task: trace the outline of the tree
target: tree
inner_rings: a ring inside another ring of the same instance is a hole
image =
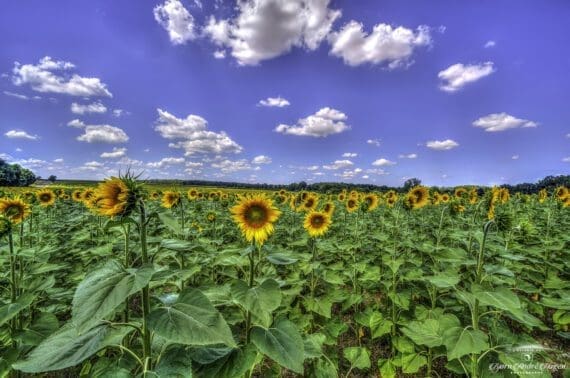
[[[54,175],[50,175],[47,180],[52,183],[54,183],[57,179],[58,178]]]
[[[4,160],[0,159],[0,186],[27,186],[31,184],[37,180],[36,176],[29,170],[24,168],[17,164],[7,164]]]
[[[403,187],[404,191],[407,191],[416,186],[422,185],[421,184],[421,180],[417,178],[411,178],[407,180],[404,183]]]

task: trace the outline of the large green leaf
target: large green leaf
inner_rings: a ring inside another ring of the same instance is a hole
[[[247,371],[252,370],[256,363],[257,351],[253,344],[247,344],[244,349],[235,349],[230,353],[210,364],[199,366],[195,371],[195,376],[202,378],[242,378]]]
[[[16,337],[22,344],[27,345],[34,346],[38,345],[50,335],[56,331],[59,327],[59,322],[57,318],[54,314],[48,312],[44,312],[37,315],[32,325],[26,328],[20,333]]]
[[[0,327],[7,322],[15,316],[21,311],[29,306],[34,301],[37,295],[26,293],[17,298],[16,302],[4,305],[0,309]]]
[[[120,344],[122,340],[128,333],[132,331],[131,327],[124,326],[118,327],[113,327],[106,325],[98,325],[84,332],[80,333],[77,329],[70,324],[68,324],[46,339],[31,352],[26,360],[15,363],[13,367],[18,370],[28,373],[38,373],[63,369],[77,365],[83,361],[107,346]]]
[[[180,378],[192,378],[192,360],[188,352],[187,347],[179,346],[173,346],[166,350],[166,352],[162,355],[160,360],[154,371],[159,377]]]
[[[303,374],[304,348],[304,344],[300,334],[296,326],[291,321],[284,319],[280,319],[273,327],[266,329],[259,327],[254,327],[251,332],[251,340],[259,350],[261,352],[284,367],[300,374]]]
[[[488,339],[486,334],[479,330],[468,329],[457,326],[446,329],[443,334],[443,341],[447,349],[447,356],[448,360],[456,359],[469,354],[476,354],[485,351],[489,348]]]
[[[175,303],[171,306],[162,306],[156,309],[149,314],[149,327],[159,335],[172,342],[188,345],[203,345],[224,344],[232,347],[236,346],[230,329],[226,322],[222,316],[203,293],[196,289],[189,289],[182,292]]]
[[[417,373],[422,366],[426,365],[427,361],[426,357],[422,355],[415,353],[405,354],[400,357],[399,363],[402,368],[403,373],[410,374]]]
[[[415,344],[427,346],[431,348],[439,346],[443,344],[443,338],[440,326],[439,321],[435,319],[427,319],[423,321],[413,321],[407,324],[402,330],[403,333],[411,339]]]
[[[261,323],[261,325],[268,327],[271,323],[271,313],[278,308],[281,302],[281,293],[279,285],[274,279],[267,279],[259,286],[251,288],[243,281],[239,280],[233,282],[231,289],[231,293],[234,301],[253,314]]]
[[[148,284],[154,271],[151,266],[145,266],[138,269],[126,269],[117,261],[111,260],[101,268],[87,275],[77,288],[72,303],[72,319],[74,323],[80,330],[84,330],[90,327],[106,317],[114,311],[131,295],[139,291]]]
[[[343,349],[343,353],[344,357],[348,360],[353,368],[363,369],[367,369],[371,367],[370,356],[369,350],[364,347],[349,347]]]

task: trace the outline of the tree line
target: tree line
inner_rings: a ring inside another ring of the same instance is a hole
[[[28,169],[24,168],[17,164],[9,164],[1,158],[0,161],[0,186],[28,186],[34,183],[37,179],[34,173]]]

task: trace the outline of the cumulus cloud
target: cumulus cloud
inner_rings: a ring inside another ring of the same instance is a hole
[[[365,32],[363,24],[353,20],[343,26],[341,30],[330,34],[329,39],[331,46],[330,54],[340,57],[350,66],[356,66],[367,63],[372,64],[385,64],[391,69],[407,65],[411,62],[411,57],[417,48],[431,45],[431,37],[429,28],[423,25],[418,27],[415,31],[402,26],[395,27],[383,23],[375,25],[370,35]]]
[[[221,161],[212,163],[211,166],[213,168],[218,169],[224,173],[231,173],[239,171],[250,170],[252,168],[248,161],[244,159],[234,161],[227,159]]]
[[[155,162],[151,162],[147,163],[147,166],[151,168],[161,168],[166,166],[183,164],[185,161],[185,159],[180,157],[181,158],[171,157],[167,157],[163,158],[159,161]]]
[[[78,119],[73,119],[67,123],[67,126],[78,128],[82,128],[86,126],[86,124],[82,121]]]
[[[466,65],[460,63],[454,64],[438,73],[438,77],[442,82],[440,85],[440,89],[447,92],[454,92],[459,90],[468,84],[479,80],[490,75],[496,71],[492,62],[483,62],[485,63]]]
[[[517,128],[533,128],[538,126],[537,122],[517,118],[504,112],[500,113],[490,114],[489,115],[482,117],[473,122],[473,126],[481,128],[488,132],[496,132],[503,131],[508,129]]]
[[[414,153],[409,153],[411,154],[400,154],[399,157],[401,159],[416,159],[418,155]]]
[[[99,78],[91,77],[83,77],[76,74],[68,73],[75,68],[75,64],[64,61],[54,61],[51,57],[47,56],[39,60],[38,64],[22,64],[15,62],[12,72],[13,73],[12,80],[15,85],[19,86],[28,85],[35,91],[45,93],[54,93],[85,97],[100,96],[112,97],[106,86]]]
[[[73,102],[71,105],[71,112],[75,114],[79,114],[82,115],[88,113],[97,113],[101,114],[106,112],[107,108],[100,102],[96,102],[89,104],[81,104]]]
[[[90,143],[108,143],[112,144],[117,143],[123,143],[128,142],[129,138],[125,132],[120,128],[108,125],[85,125],[83,131],[85,133],[76,138],[79,141]]]
[[[450,150],[459,146],[459,144],[453,140],[449,139],[445,139],[447,140],[438,140],[428,141],[426,144],[427,147],[431,149],[438,150]]]
[[[367,142],[367,144],[373,145],[377,147],[379,147],[381,143],[381,140],[377,139],[368,139]]]
[[[127,149],[125,148],[120,148],[114,147],[112,151],[110,152],[105,152],[100,155],[101,158],[120,158],[125,156],[127,151]]]
[[[357,157],[358,155],[357,153],[353,153],[347,152],[348,153],[344,153],[343,152],[342,157],[351,158]]]
[[[171,42],[175,45],[183,44],[196,38],[194,17],[192,16],[179,0],[166,0],[165,2],[156,6],[153,11],[155,20],[167,31]]]
[[[269,97],[266,99],[260,100],[258,104],[259,106],[272,107],[285,107],[290,105],[289,101],[279,96],[280,97]]]
[[[490,40],[485,43],[484,48],[491,48],[496,46],[496,42],[494,40]]]
[[[326,107],[321,109],[316,113],[305,118],[299,119],[296,125],[289,125],[281,124],[276,127],[275,131],[280,133],[300,136],[323,137],[333,134],[338,134],[351,128],[345,122],[348,118],[345,114],[333,108]]]
[[[395,165],[396,163],[387,159],[383,158],[381,158],[376,160],[371,164],[374,166],[388,166]]]
[[[344,179],[351,179],[360,174],[363,170],[360,168],[355,168],[351,170],[345,170],[340,173],[336,173],[335,176]]]
[[[170,147],[183,149],[186,156],[197,154],[210,154],[239,153],[244,149],[229,137],[224,131],[218,133],[207,130],[207,121],[203,118],[199,116],[190,114],[186,118],[182,119],[178,118],[164,110],[158,109],[158,118],[155,129],[164,138],[179,141],[168,144]]]
[[[353,166],[354,164],[352,161],[348,160],[337,160],[332,163],[333,164],[327,165],[323,165],[323,168],[329,170],[335,170],[347,168]]]
[[[252,164],[260,165],[261,164],[270,164],[272,161],[273,160],[269,157],[264,155],[260,155],[253,158],[255,159],[252,160]]]
[[[562,162],[570,162],[570,157],[566,157],[562,159]]]
[[[330,32],[333,24],[341,15],[340,10],[333,10],[328,8],[330,0],[246,0],[237,2],[237,15],[234,19],[217,20],[211,17],[203,31],[213,42],[230,50],[232,55],[240,65],[255,65],[264,60],[271,59],[289,52],[294,46],[311,50],[315,50]]]
[[[7,138],[14,139],[15,139],[39,140],[39,136],[30,134],[25,131],[21,130],[10,130],[4,134]]]

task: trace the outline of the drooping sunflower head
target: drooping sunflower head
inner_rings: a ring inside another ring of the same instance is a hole
[[[237,224],[246,240],[250,242],[255,242],[262,245],[274,231],[274,224],[282,213],[273,205],[273,201],[262,194],[256,194],[244,197],[231,209],[235,223]]]
[[[408,207],[412,209],[417,209],[421,208],[425,206],[429,203],[429,193],[427,188],[422,186],[416,186],[409,191],[406,197],[405,203]]]
[[[6,198],[0,199],[0,215],[4,217],[10,221],[14,224],[17,224],[23,221],[30,213],[30,206],[19,197],[14,198]]]
[[[161,203],[163,207],[168,208],[173,208],[177,207],[180,203],[181,199],[180,193],[176,191],[172,191],[168,190],[170,191],[165,191],[163,194]]]
[[[324,235],[327,231],[332,222],[331,215],[327,213],[323,212],[311,211],[305,217],[303,226],[308,233],[312,237],[318,237]]]
[[[112,217],[124,217],[130,215],[136,207],[139,200],[143,198],[143,193],[142,186],[137,182],[135,177],[128,173],[124,176],[120,177],[112,177],[99,184],[94,195],[94,210],[100,215]]]
[[[510,198],[510,194],[507,188],[501,188],[499,191],[499,199],[502,204],[507,203]]]
[[[559,200],[563,200],[566,198],[570,196],[570,192],[569,189],[564,186],[560,186],[558,187],[557,187],[554,193],[557,199]]]
[[[563,208],[567,208],[570,207],[570,196],[568,196],[562,201],[561,202]]]
[[[83,195],[82,197],[83,192],[80,190],[74,190],[72,194],[72,199],[77,202],[78,202],[82,201]]]
[[[349,213],[353,212],[358,208],[359,204],[357,199],[355,198],[348,198],[347,202],[346,200],[346,206],[345,204],[346,209]]]
[[[209,212],[207,215],[207,220],[210,222],[214,222],[216,219],[216,214],[213,212]]]
[[[431,194],[431,203],[434,205],[438,205],[442,202],[441,195],[439,192],[435,191]]]
[[[36,193],[36,198],[37,196],[38,201],[42,207],[47,207],[51,206],[55,203],[56,199],[56,196],[54,192],[48,189],[42,189]]]
[[[370,212],[377,208],[380,202],[380,200],[379,196],[375,193],[369,193],[364,196],[363,201],[363,202],[366,207],[365,211],[366,210]]]
[[[478,194],[478,190],[476,188],[472,188],[469,192],[469,203],[472,204],[476,204],[479,198]]]
[[[538,199],[539,203],[543,203],[547,198],[548,197],[547,190],[545,189],[541,189],[538,194]]]

